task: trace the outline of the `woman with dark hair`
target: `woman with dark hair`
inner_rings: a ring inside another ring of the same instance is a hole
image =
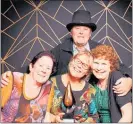
[[[99,45],[91,51],[93,57],[93,61],[92,70],[93,74],[96,78],[91,81],[90,81],[96,89],[96,96],[95,94],[96,99],[95,99],[99,116],[100,118],[100,123],[107,123],[114,122],[112,123],[125,122],[131,122],[132,120],[132,107],[131,98],[131,94],[130,90],[125,96],[119,96],[119,94],[113,92],[113,86],[115,86],[115,82],[123,76],[120,72],[116,71],[119,66],[119,61],[118,57],[116,53],[112,47],[107,45]]]
[[[2,100],[1,98],[2,103],[1,122],[17,122],[15,123],[24,122],[41,122],[43,118],[45,115],[46,108],[48,97],[50,90],[51,86],[51,82],[49,81],[48,80],[52,72],[53,74],[55,70],[55,64],[56,62],[54,57],[51,53],[47,51],[43,51],[43,52],[38,53],[33,59],[29,65],[29,73],[25,73],[25,74],[17,72],[12,72],[14,73],[9,72],[10,74],[9,81],[10,79],[10,81],[7,86],[3,87],[1,91],[2,95]]]

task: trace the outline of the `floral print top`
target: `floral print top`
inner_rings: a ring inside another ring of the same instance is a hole
[[[44,99],[48,99],[48,97],[50,90],[51,86],[51,82],[49,81],[46,82],[42,87],[40,93],[35,99],[29,100],[26,99],[23,94],[24,94],[22,88],[23,90],[24,80],[20,85],[18,81],[19,88],[14,85],[13,88],[11,95],[8,101],[4,107],[1,112],[1,122],[18,122],[42,122],[43,117],[44,118],[46,110],[47,102],[45,104],[44,101],[43,103]],[[22,109],[24,113],[22,115]],[[23,77],[22,79],[24,79]],[[39,102],[40,100],[41,102]]]
[[[95,92],[95,88],[91,85],[88,83],[86,83],[86,84],[82,90],[80,91],[72,91],[75,99],[76,100],[76,104],[74,108],[74,118],[79,117],[86,122],[98,122],[98,117],[99,119],[97,112],[96,106],[94,100]],[[57,76],[52,78],[51,80],[53,81],[52,86],[51,92],[49,97],[48,108],[47,110],[51,112],[51,113],[55,115],[61,112],[66,109],[65,106],[62,101],[64,95],[65,89],[65,87],[61,80],[61,75],[59,75]]]

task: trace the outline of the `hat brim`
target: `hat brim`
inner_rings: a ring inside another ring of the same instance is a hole
[[[92,32],[96,30],[97,26],[93,23],[70,23],[66,25],[67,30],[68,28],[69,33],[73,27],[74,26],[86,26],[92,29]]]

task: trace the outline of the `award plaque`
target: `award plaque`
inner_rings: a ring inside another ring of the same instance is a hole
[[[67,85],[64,95],[62,100],[61,107],[62,111],[66,114],[63,116],[63,122],[74,122],[74,111],[76,102],[72,91],[70,81]]]

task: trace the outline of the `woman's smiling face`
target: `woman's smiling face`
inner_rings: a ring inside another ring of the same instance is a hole
[[[53,66],[53,60],[48,56],[43,56],[37,60],[34,65],[30,64],[30,73],[31,73],[34,80],[39,83],[45,83],[49,78],[52,72]]]
[[[85,54],[81,54],[83,55],[79,55],[72,59],[69,64],[69,72],[73,77],[80,78],[84,77],[88,72],[90,68],[90,57],[89,57]]]
[[[93,60],[92,69],[93,73],[96,77],[97,78],[100,80],[102,80],[107,79],[111,70],[110,69],[110,62],[109,61],[104,59],[105,58],[94,58]]]

